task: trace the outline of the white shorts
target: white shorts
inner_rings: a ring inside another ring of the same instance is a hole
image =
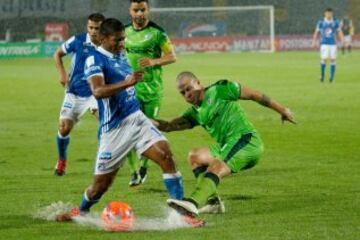
[[[124,119],[119,126],[105,133],[101,134],[95,167],[95,175],[100,175],[112,172],[119,168],[123,165],[128,154],[133,149],[135,149],[138,157],[155,143],[161,141],[168,141],[162,134],[141,111],[137,111]]]
[[[335,45],[328,45],[323,44],[320,48],[320,55],[321,59],[336,59],[337,51],[337,46]]]
[[[344,36],[344,43],[348,45],[351,44],[352,40],[352,39],[351,35],[348,35]]]
[[[84,115],[87,110],[93,111],[98,109],[97,102],[94,96],[87,97],[83,97],[77,96],[71,93],[65,93],[64,101],[63,102],[60,113],[60,119],[69,119],[75,121],[73,122],[78,122],[80,119],[82,115]]]

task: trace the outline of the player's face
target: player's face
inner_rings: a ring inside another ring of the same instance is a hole
[[[124,31],[120,31],[122,32],[116,32],[102,39],[102,47],[106,50],[114,54],[119,54],[124,48],[124,44],[125,36]]]
[[[147,3],[146,2],[142,2],[138,3],[135,2],[131,3],[129,10],[132,20],[135,24],[141,27],[145,25],[147,22],[149,18],[149,7]]]
[[[195,105],[199,105],[201,102],[201,94],[203,90],[203,89],[197,80],[192,80],[194,79],[186,78],[188,79],[183,79],[180,81],[179,81],[177,86],[178,90],[188,103]]]
[[[88,34],[90,35],[91,41],[95,43],[99,42],[99,31],[101,23],[102,22],[97,22],[90,20],[88,20],[87,27]]]
[[[325,15],[324,13],[326,19],[329,20],[331,20],[333,17],[333,12],[331,11],[325,11]]]

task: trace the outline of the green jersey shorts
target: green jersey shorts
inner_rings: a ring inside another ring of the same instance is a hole
[[[257,164],[264,150],[263,144],[259,135],[256,132],[252,133],[243,134],[240,139],[232,139],[221,147],[219,144],[212,145],[210,148],[211,155],[215,158],[219,158],[224,161],[228,165],[233,174],[253,167]]]

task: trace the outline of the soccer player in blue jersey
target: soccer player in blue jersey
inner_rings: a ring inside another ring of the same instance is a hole
[[[119,21],[110,17],[104,21],[100,27],[100,35],[102,38],[101,46],[88,57],[85,64],[85,75],[90,84],[91,90],[98,102],[100,123],[99,134],[99,144],[95,167],[95,174],[93,183],[86,190],[79,208],[77,212],[70,213],[66,213],[57,217],[58,221],[70,220],[74,215],[88,212],[93,204],[97,203],[112,183],[118,171],[124,163],[127,158],[127,154],[134,148],[138,156],[143,156],[153,161],[159,165],[163,172],[163,179],[171,199],[183,199],[183,187],[181,173],[177,171],[175,161],[166,138],[160,132],[144,114],[140,109],[140,104],[136,97],[134,85],[141,80],[143,76],[142,72],[132,72],[125,56],[121,53],[124,47],[124,25]],[[185,216],[185,220],[194,225],[204,223],[200,220],[196,220],[191,216]]]
[[[92,95],[89,85],[84,79],[84,67],[85,61],[88,56],[90,51],[100,44],[99,33],[100,24],[106,18],[101,14],[95,13],[88,16],[87,27],[87,33],[81,33],[72,37],[68,40],[55,52],[54,57],[56,67],[60,75],[60,84],[65,87],[66,91],[60,113],[60,118],[59,122],[57,138],[58,160],[55,169],[55,175],[60,176],[64,175],[66,166],[67,156],[67,148],[70,141],[70,137],[69,135],[74,126],[79,120],[82,115],[89,109],[95,115],[97,115],[97,104],[95,99]],[[72,60],[70,72],[67,74],[63,63],[62,58],[68,54],[72,54]]]
[[[330,79],[329,77],[330,82],[333,82],[335,74],[336,66],[337,42],[337,36],[342,43],[343,39],[343,35],[341,30],[339,21],[333,17],[333,11],[331,8],[327,8],[324,14],[324,18],[319,20],[316,27],[315,31],[313,35],[313,39],[312,46],[316,48],[316,42],[320,36],[320,44],[321,72],[320,81],[323,82],[325,75],[326,61],[330,60]]]

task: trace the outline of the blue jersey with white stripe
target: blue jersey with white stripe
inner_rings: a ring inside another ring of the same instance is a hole
[[[322,19],[318,21],[316,29],[320,32],[320,44],[331,45],[336,45],[336,36],[338,31],[340,31],[340,24],[338,20],[336,19],[329,21],[325,19]]]
[[[84,77],[84,67],[86,58],[88,57],[91,50],[95,49],[95,45],[91,42],[90,37],[87,33],[82,33],[68,39],[62,46],[62,49],[65,54],[72,54],[71,68],[69,72],[69,84],[67,90],[68,93],[72,93],[78,96],[83,97],[88,97],[92,95],[90,88],[88,83]]]
[[[140,105],[135,95],[135,87],[130,87],[120,91],[115,95],[97,100],[99,109],[100,126],[99,133],[107,132],[116,127],[128,116],[136,111],[140,110]],[[127,59],[123,54],[115,55],[100,47],[98,49],[93,51],[87,59],[85,65],[85,74],[86,80],[95,75],[103,76],[105,84],[113,84],[125,80],[127,76],[132,73],[131,67],[128,63]]]

